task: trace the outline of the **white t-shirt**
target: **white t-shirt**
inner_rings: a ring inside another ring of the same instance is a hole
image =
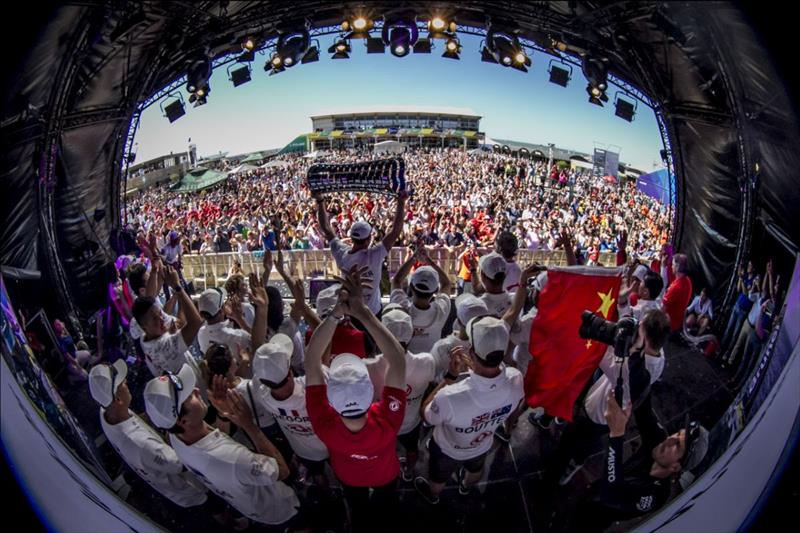
[[[216,324],[211,324],[205,323],[198,332],[197,338],[200,349],[205,354],[212,342],[218,344],[226,345],[233,355],[238,358],[240,357],[240,351],[242,347],[249,352],[251,343],[251,335],[244,330],[232,328],[229,320],[224,320]]]
[[[454,333],[437,341],[430,352],[434,359],[436,370],[435,381],[440,382],[448,371],[450,358],[449,352],[453,347],[460,346],[468,350],[470,346],[469,340],[460,340],[457,333]]]
[[[368,267],[368,271],[363,275],[362,280],[372,284],[372,289],[366,288],[363,291],[364,302],[371,311],[377,315],[381,311],[380,292],[380,285],[383,261],[389,254],[382,242],[367,249],[351,254],[351,248],[346,246],[338,239],[334,239],[331,243],[331,252],[340,270],[347,271],[355,265]]]
[[[109,424],[104,417],[105,409],[101,408],[100,413],[101,426],[109,442],[129,467],[161,494],[181,507],[191,507],[203,504],[207,500],[206,488],[192,473],[187,471],[175,452],[150,426],[129,410],[130,418],[114,425]]]
[[[505,280],[503,286],[504,291],[511,293],[515,292],[519,286],[522,271],[518,263],[506,261],[507,266]]]
[[[451,300],[446,294],[436,294],[428,309],[418,309],[401,289],[396,289],[391,292],[390,303],[397,303],[407,310],[411,317],[414,330],[414,334],[408,346],[409,351],[416,353],[430,353],[435,343],[441,339],[442,331],[449,317],[451,309]]]
[[[201,391],[203,397],[206,398],[206,386],[197,363],[189,351],[180,330],[175,333],[164,333],[161,337],[148,341],[142,339],[141,343],[142,349],[146,357],[146,363],[154,377],[160,377],[166,370],[177,375],[184,363],[189,365],[195,373],[198,387]]]
[[[139,325],[135,318],[131,318],[129,325],[129,333],[133,341],[140,339],[145,336],[143,329]],[[160,304],[156,303],[156,305],[159,305],[162,318],[166,323],[168,328],[177,319],[173,316],[169,315],[161,308]]]
[[[459,461],[464,461],[488,452],[492,445],[494,432],[517,407],[524,397],[522,374],[515,368],[503,367],[501,372],[496,378],[487,378],[471,373],[463,380],[440,389],[425,411],[425,419],[434,426],[433,437],[436,443],[447,456]]]
[[[401,435],[412,431],[421,421],[419,409],[428,385],[434,380],[436,371],[434,359],[430,353],[414,353],[407,351],[405,355],[406,363],[406,386],[407,402],[403,422],[398,432]],[[381,397],[385,381],[385,376],[389,366],[384,356],[380,354],[374,358],[365,360],[374,388],[374,398],[377,402]]]
[[[252,329],[255,316],[255,309],[253,305],[248,302],[244,302],[241,304],[243,315],[244,320],[248,327]]]
[[[260,384],[256,383],[249,379],[241,378],[235,389],[247,402],[254,416],[254,420],[259,428],[266,428],[275,424],[276,420],[270,411],[265,409],[259,404],[258,391]]]
[[[597,424],[607,425],[605,413],[609,391],[614,390],[619,374],[619,363],[614,354],[614,348],[609,346],[600,364],[603,374],[589,391],[584,402],[585,409],[590,419]],[[663,372],[665,361],[663,348],[658,358],[645,354],[645,368],[650,372],[650,385],[658,380]],[[627,357],[624,361],[623,374],[623,410],[631,405],[628,363]]]
[[[700,296],[698,294],[694,299],[687,312],[692,312],[698,315],[698,316],[707,315],[708,317],[713,319],[713,308],[712,303],[710,299],[706,299],[705,304],[701,304],[700,300]]]
[[[526,376],[528,366],[532,358],[530,351],[530,338],[533,321],[538,311],[534,306],[530,311],[521,317],[512,327],[510,333],[510,340],[515,346],[512,357],[522,374]]]
[[[486,292],[480,298],[486,305],[490,313],[491,314],[499,318],[512,306],[513,297],[510,293],[506,292],[498,294],[493,294]]]
[[[259,403],[259,409],[270,413],[276,419],[293,450],[297,455],[307,460],[318,461],[327,459],[329,455],[327,448],[314,432],[307,412],[305,394],[305,376],[294,378],[295,385],[292,395],[285,400],[281,401],[274,398],[271,393],[269,388],[261,384],[253,389],[255,401]]]
[[[272,525],[282,524],[292,518],[297,512],[299,502],[295,493],[289,486],[278,480],[279,468],[275,459],[251,451],[217,429],[191,445],[187,445],[175,435],[170,434],[170,440],[180,460],[211,490],[230,504],[245,516],[255,521]]]
[[[174,247],[168,244],[163,248],[164,259],[166,263],[171,265],[177,262],[179,257],[183,252],[181,243]]]

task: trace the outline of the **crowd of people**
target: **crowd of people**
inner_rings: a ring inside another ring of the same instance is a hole
[[[514,232],[523,248],[549,250],[559,248],[562,228],[571,228],[579,251],[592,257],[602,251],[617,251],[615,237],[623,227],[627,229],[632,253],[656,256],[668,238],[669,214],[666,206],[636,190],[635,185],[610,183],[586,170],[572,170],[496,153],[471,153],[456,149],[418,150],[405,154],[406,178],[415,185],[408,201],[398,246],[422,240],[427,245],[454,249],[473,243],[479,246],[491,245],[499,230]],[[125,219],[131,232],[156,232],[160,247],[170,245],[177,254],[196,254],[254,251],[268,249],[324,249],[327,241],[315,218],[315,206],[304,180],[309,165],[318,162],[342,163],[376,157],[353,151],[330,152],[324,159],[309,160],[300,156],[282,156],[286,165],[232,175],[218,188],[197,193],[174,193],[166,186],[150,189],[126,199]],[[378,238],[383,238],[393,215],[389,197],[349,192],[330,196],[328,206],[335,235],[345,237],[354,221],[363,220],[375,227]]]
[[[87,369],[90,394],[99,405],[102,429],[124,462],[157,492],[182,508],[203,508],[223,526],[240,531],[259,524],[297,532],[320,529],[311,504],[337,493],[346,503],[347,527],[354,532],[397,527],[398,487],[407,484],[430,506],[447,505],[442,491],[454,479],[458,494],[469,498],[487,468],[487,456],[498,443],[508,443],[524,413],[542,436],[564,421],[526,401],[522,380],[529,371],[531,330],[539,295],[547,283],[546,267],[516,263],[521,246],[564,247],[569,265],[597,265],[594,250],[614,250],[625,274],[616,304],[619,317],[635,319],[629,357],[620,360],[611,345],[578,400],[554,454],[546,459],[543,480],[553,494],[572,483],[590,455],[605,452],[603,475],[576,507],[583,512],[556,514],[549,527],[594,530],[657,510],[671,497],[672,480],[700,465],[708,446],[708,431],[687,417],[672,435],[663,428],[650,400],[651,385],[663,377],[668,337],[702,335],[710,330],[715,310],[703,289],[695,298],[686,257],[664,245],[665,211],[634,191],[597,183],[578,172],[565,176],[561,187],[541,187],[538,167],[517,168],[504,156],[422,151],[406,160],[415,187],[391,199],[361,195],[310,195],[301,184],[306,162],[299,158],[268,175],[233,177],[223,188],[187,197],[155,189],[128,203],[129,222],[138,234],[136,256],[117,261],[118,277],[108,290],[121,323],[135,342],[138,362],[103,359],[74,348],[62,323],[59,335],[77,363]],[[766,338],[778,305],[780,281],[769,263],[763,281],[751,265],[739,275],[740,297],[721,344],[734,346],[724,357],[746,371]],[[221,243],[265,249],[261,273],[231,276],[224,287],[208,289],[193,300],[179,274],[182,240],[192,252],[222,252]],[[343,275],[309,302],[303,281],[288,273],[284,253],[300,242],[329,249]],[[463,246],[463,270],[453,281],[430,254],[437,246]],[[382,291],[383,261],[395,246],[406,246],[406,259]],[[153,375],[142,391],[130,391],[125,380],[131,364],[143,365]],[[636,455],[626,462],[623,445],[631,416],[643,441]],[[291,305],[268,280],[274,270],[291,292]],[[129,405],[141,393],[147,413],[138,416]],[[491,253],[472,253],[477,243],[489,248]],[[447,240],[454,234],[465,234],[466,242]]]

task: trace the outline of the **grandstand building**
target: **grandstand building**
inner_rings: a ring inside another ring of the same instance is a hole
[[[368,147],[383,141],[398,141],[409,146],[454,147],[473,149],[481,145],[485,138],[484,133],[480,132],[480,116],[470,109],[462,108],[407,106],[359,108],[335,112],[323,113],[311,116],[313,132],[307,135],[308,147],[311,151],[326,149],[357,147]]]

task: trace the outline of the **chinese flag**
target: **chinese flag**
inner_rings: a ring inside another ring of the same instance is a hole
[[[538,298],[538,312],[532,324],[529,347],[532,358],[524,381],[527,404],[532,407],[543,407],[549,415],[572,421],[573,405],[606,351],[608,345],[598,342],[581,339],[578,332],[581,324],[581,314],[586,309],[608,320],[616,320],[616,305],[621,282],[622,268],[577,267],[549,268],[546,283]]]

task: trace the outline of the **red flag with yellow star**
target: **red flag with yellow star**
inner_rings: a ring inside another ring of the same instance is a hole
[[[576,267],[550,268],[547,273],[547,281],[539,296],[537,306],[538,311],[532,325],[529,347],[532,358],[525,379],[525,391],[528,405],[532,407],[543,407],[548,414],[571,421],[574,403],[602,358],[607,348],[603,343],[581,339],[578,332],[581,324],[581,314],[586,309],[608,320],[615,321],[617,317],[616,305],[621,282],[622,268]]]

